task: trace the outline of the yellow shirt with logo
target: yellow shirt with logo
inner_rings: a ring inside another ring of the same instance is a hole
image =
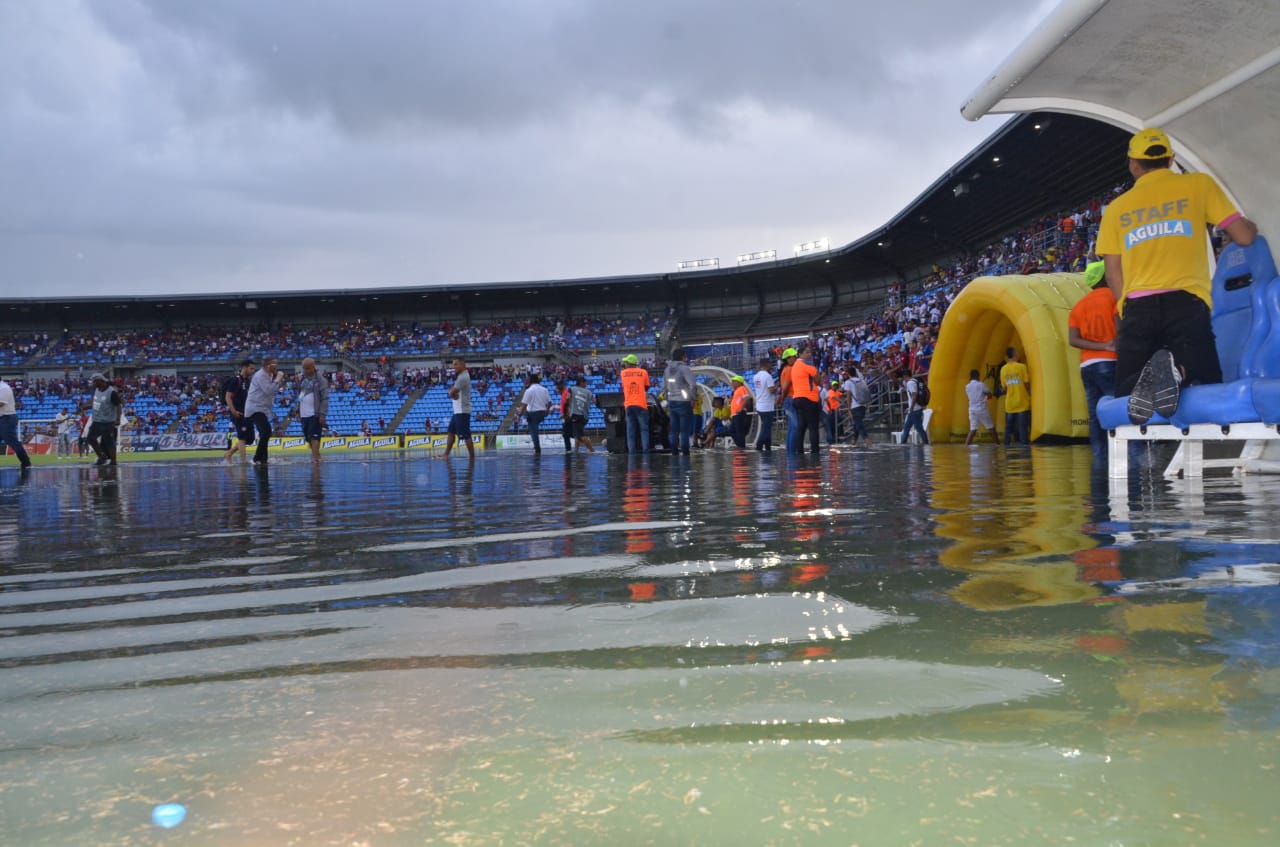
[[[1008,362],[1000,370],[1000,380],[1005,392],[1005,413],[1016,413],[1030,410],[1030,396],[1028,391],[1029,375],[1026,365],[1020,362]]]
[[[1125,296],[1137,291],[1175,289],[1193,293],[1211,307],[1211,284],[1206,226],[1226,223],[1239,213],[1213,178],[1201,173],[1180,174],[1164,168],[1148,172],[1139,177],[1131,189],[1118,197],[1108,206],[1103,216],[1096,245],[1097,255],[1119,255],[1122,262]]]

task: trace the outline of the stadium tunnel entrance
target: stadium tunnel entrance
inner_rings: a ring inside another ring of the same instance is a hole
[[[965,387],[974,369],[993,392],[1007,347],[1013,346],[1030,372],[1032,403],[1032,439],[1088,439],[1088,418],[1083,386],[1079,374],[1079,351],[1069,345],[1068,323],[1069,311],[1089,290],[1082,273],[1054,273],[1019,276],[981,277],[969,283],[950,306],[941,325],[929,375],[932,400],[931,440],[962,442],[968,431],[968,405]],[[997,430],[1003,433],[1003,399],[997,399],[991,407]]]

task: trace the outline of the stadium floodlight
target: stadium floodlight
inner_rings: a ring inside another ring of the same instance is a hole
[[[688,260],[677,262],[677,269],[680,271],[699,270],[718,269],[720,265],[719,258],[702,258],[704,259]]]
[[[776,261],[777,255],[776,250],[767,250],[737,255],[737,264],[740,265],[768,261]]]
[[[797,257],[804,255],[829,251],[829,239],[826,237],[798,244],[794,248],[794,252]]]

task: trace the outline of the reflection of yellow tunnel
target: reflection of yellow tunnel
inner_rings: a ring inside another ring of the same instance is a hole
[[[1041,563],[1095,547],[1097,542],[1081,530],[1086,518],[1076,501],[1062,500],[1062,493],[1090,491],[1091,454],[1069,450],[1035,450],[1009,461],[993,462],[988,451],[977,451],[938,451],[933,454],[934,505],[937,509],[937,534],[953,543],[939,554],[939,562],[945,567],[972,573],[994,572],[1029,563]]]
[[[969,283],[950,306],[941,325],[929,375],[932,411],[931,438],[939,441],[962,440],[968,430],[967,400],[964,389],[973,368],[986,380],[990,368],[1004,363],[1006,347],[1016,347],[1029,367],[1032,394],[1032,440],[1044,435],[1072,438],[1088,438],[1087,409],[1079,373],[1079,351],[1068,344],[1068,311],[1089,290],[1081,274],[1054,273],[1025,276],[982,277]],[[992,402],[992,413],[999,429],[1003,428],[1003,399]]]

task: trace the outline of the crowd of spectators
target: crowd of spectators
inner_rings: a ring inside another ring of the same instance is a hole
[[[151,375],[118,381],[128,408],[138,407],[135,426],[142,432],[217,432],[222,423],[220,388],[232,361],[248,356],[348,358],[368,367],[361,375],[339,370],[328,375],[335,390],[355,401],[379,401],[386,397],[404,398],[452,382],[451,367],[399,367],[395,360],[454,352],[470,355],[507,351],[539,352],[554,349],[578,352],[580,365],[517,364],[470,368],[476,395],[486,399],[472,413],[477,421],[500,420],[519,398],[518,386],[531,371],[539,371],[548,386],[586,374],[613,384],[622,366],[619,360],[596,358],[595,350],[652,346],[674,316],[670,312],[631,318],[527,318],[475,325],[350,321],[326,328],[278,323],[275,327],[187,327],[149,330],[76,332],[53,341],[44,333],[0,337],[15,364],[44,352],[43,363],[76,362],[99,368],[112,364],[169,361],[206,362],[219,373],[176,376]],[[895,285],[882,312],[852,324],[812,335],[816,366],[825,374],[836,374],[851,363],[872,378],[897,374],[904,369],[914,374],[928,373],[939,326],[949,305],[965,284],[977,276],[1082,270],[1091,256],[1103,206],[1121,186],[1076,208],[1035,220],[983,249],[939,262],[922,282],[921,292],[908,297]],[[46,398],[66,399],[77,414],[83,412],[93,391],[85,375],[74,375],[68,365],[63,378],[16,382],[18,396],[45,405]],[[651,358],[643,364],[658,373],[665,363]],[[284,390],[280,402],[288,403],[290,389]]]
[[[1078,208],[1040,217],[979,251],[958,255],[936,265],[922,283],[922,293],[905,298],[900,285],[891,290],[885,311],[851,325],[814,335],[818,368],[825,373],[836,373],[844,363],[853,363],[868,376],[886,378],[906,369],[917,376],[928,373],[940,323],[949,305],[968,282],[977,277],[1058,272],[1081,272],[1092,257],[1102,210],[1111,197],[1125,189],[1120,184],[1108,192],[1089,199]]]
[[[445,323],[345,321],[336,326],[307,326],[279,323],[272,327],[212,327],[196,326],[127,330],[76,330],[50,343],[48,334],[7,339],[4,349],[14,351],[13,364],[22,364],[43,351],[42,365],[73,365],[82,363],[139,365],[178,362],[228,363],[246,357],[259,358],[268,352],[286,359],[306,357],[349,358],[360,363],[384,363],[392,359],[459,352],[535,352],[556,349],[585,355],[602,348],[651,346],[670,318],[665,315],[646,315],[632,318],[538,318],[500,321],[475,325]]]

